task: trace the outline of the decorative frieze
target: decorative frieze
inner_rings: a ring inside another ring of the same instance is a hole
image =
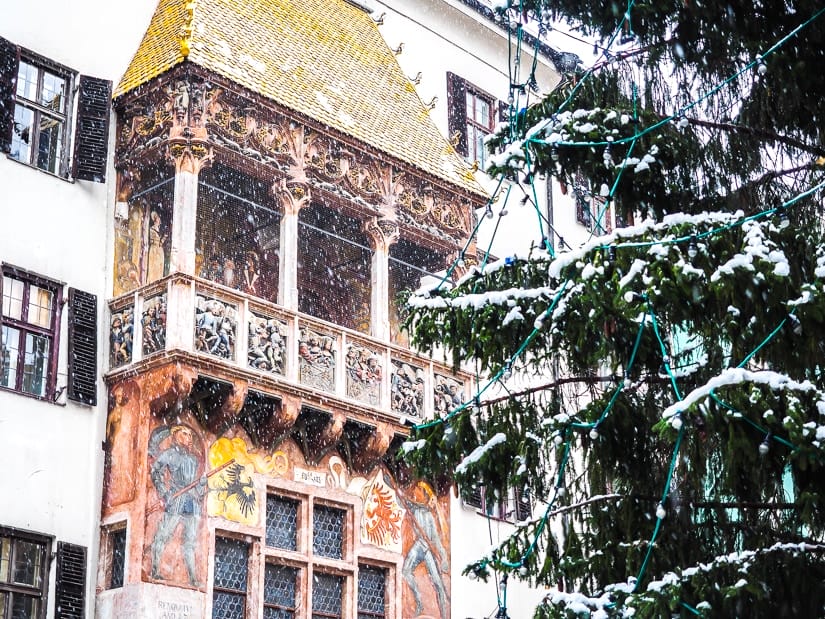
[[[348,347],[346,356],[347,396],[372,405],[379,405],[383,370],[379,353],[359,344],[351,343]]]
[[[424,380],[425,372],[423,368],[414,366],[402,360],[392,359],[391,396],[391,408],[394,413],[405,417],[422,418],[424,413]]]
[[[116,368],[131,363],[132,359],[134,324],[134,307],[130,305],[117,312],[113,312],[112,315],[109,338],[110,342],[110,368]]]
[[[225,359],[234,359],[237,329],[237,307],[229,303],[213,298],[197,295],[195,313],[195,351],[206,353]]]
[[[300,330],[299,350],[299,377],[302,384],[331,392],[335,392],[336,336],[321,333],[305,327]]]
[[[252,368],[281,375],[285,374],[287,347],[287,338],[288,326],[285,321],[260,315],[250,312],[248,321],[249,337],[247,356],[247,365]]]
[[[142,353],[144,357],[164,349],[166,339],[167,305],[167,298],[166,293],[161,294],[144,300],[141,320],[142,340]]]

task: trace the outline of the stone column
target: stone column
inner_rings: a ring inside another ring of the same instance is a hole
[[[371,265],[371,311],[370,334],[383,341],[389,341],[390,337],[389,302],[389,248],[399,239],[399,227],[394,218],[388,217],[374,218],[366,223],[365,229],[370,238],[373,251]]]
[[[212,162],[213,156],[212,147],[208,144],[204,129],[203,136],[198,135],[202,131],[185,127],[177,136],[168,138],[168,153],[175,166],[175,179],[171,237],[170,272],[182,272],[195,276],[196,232],[196,226],[198,191],[198,173]]]
[[[284,179],[275,185],[274,191],[281,204],[282,214],[280,229],[279,281],[278,288],[278,303],[285,308],[298,311],[298,276],[297,272],[298,258],[298,220],[300,210],[310,202],[311,196],[309,185],[305,182],[291,181]]]

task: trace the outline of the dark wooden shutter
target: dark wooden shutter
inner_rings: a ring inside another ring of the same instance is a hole
[[[108,139],[111,93],[112,85],[110,81],[81,75],[79,81],[79,89],[75,135],[75,144],[73,162],[73,175],[76,179],[104,183],[107,164]]]
[[[451,139],[457,132],[459,137],[456,149],[459,153],[466,157],[468,152],[467,117],[466,88],[466,81],[462,78],[448,71],[447,79],[448,131]]]
[[[0,37],[0,152],[7,154],[10,150],[12,136],[14,113],[14,100],[18,70],[19,58],[19,48],[7,40]]]
[[[499,122],[509,122],[510,118],[510,111],[508,101],[498,100],[499,118]]]
[[[483,509],[483,487],[480,485],[474,485],[472,489],[470,494],[464,499],[464,504],[470,507],[478,509]]]
[[[532,515],[532,504],[529,492],[527,489],[520,491],[516,491],[516,500],[515,513],[517,521],[524,521],[529,519]]]
[[[96,327],[97,307],[97,299],[95,295],[70,288],[68,300],[69,305],[68,364],[68,399],[95,406],[97,397],[96,381],[97,373],[97,331]]]
[[[58,541],[55,604],[54,619],[85,619],[86,561],[87,549],[81,546]]]

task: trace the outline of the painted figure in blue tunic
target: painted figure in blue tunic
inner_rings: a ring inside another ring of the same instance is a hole
[[[202,499],[205,492],[206,478],[201,474],[202,460],[195,451],[193,432],[188,426],[176,425],[167,430],[171,433],[171,445],[159,452],[151,466],[150,475],[152,482],[162,501],[164,511],[151,545],[152,562],[151,577],[158,580],[163,579],[160,569],[161,555],[173,536],[178,526],[182,526],[182,555],[188,573],[190,584],[198,588],[201,584],[197,578],[197,570],[195,562],[195,551],[201,515]]]

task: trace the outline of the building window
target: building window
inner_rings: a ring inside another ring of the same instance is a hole
[[[339,509],[316,504],[313,514],[313,553],[318,556],[336,559],[343,559],[343,546],[344,526],[346,511]]]
[[[0,314],[0,387],[43,398],[53,395],[56,364],[56,345],[63,286],[55,282],[9,267],[4,267],[2,273],[2,310]]]
[[[474,508],[490,518],[515,522],[527,520],[532,516],[532,501],[528,490],[507,489],[505,497],[500,497],[493,490],[482,485],[475,485],[468,496],[463,499],[463,503],[468,507]]]
[[[313,579],[312,608],[312,619],[338,619],[342,617],[343,607],[343,595],[344,577],[339,575],[320,573],[315,573]]]
[[[45,616],[48,557],[50,552],[51,541],[48,537],[0,528],[0,619],[39,619]]]
[[[375,564],[380,562],[371,556],[358,556],[352,538],[358,531],[352,526],[353,506],[346,504],[334,504],[318,501],[311,496],[273,491],[267,494],[265,520],[261,527],[262,551],[250,553],[251,546],[258,547],[258,542],[245,543],[217,535],[215,543],[213,598],[213,618],[225,619],[258,615],[262,611],[263,619],[333,619],[347,617],[374,619],[392,616],[393,600],[401,594],[393,589],[393,566]],[[258,600],[263,609],[249,607],[253,600]],[[262,581],[254,577],[247,578],[248,573],[262,575]],[[262,582],[263,591],[255,590],[257,582]]]
[[[487,153],[483,139],[494,131],[496,116],[502,114],[504,104],[466,80],[452,73],[447,73],[448,112],[448,125],[451,138],[458,152],[471,162],[478,162],[481,169],[485,167]]]
[[[594,195],[589,182],[583,175],[577,174],[574,180],[573,191],[576,207],[576,221],[584,226],[587,230],[597,236],[607,234],[612,231],[610,206],[603,197]]]
[[[382,619],[386,617],[386,570],[372,566],[360,565],[358,579],[358,619]]]
[[[484,138],[491,134],[494,126],[493,117],[493,99],[468,89],[466,93],[468,150],[468,161],[478,161],[481,168],[485,168],[486,156]]]
[[[0,151],[23,163],[63,177],[72,176],[76,179],[104,182],[108,159],[107,154],[111,93],[111,82],[87,76],[78,76],[69,69],[21,48],[6,39],[0,38]],[[69,167],[70,121],[73,117],[75,121],[73,167]],[[75,92],[77,106],[73,107]]]
[[[51,65],[47,66],[43,61],[21,55],[18,67],[11,148],[10,154],[12,158],[55,174],[63,174],[66,165],[65,148],[66,141],[67,97],[72,79],[71,72]]]
[[[110,556],[110,562],[108,578],[108,589],[119,588],[123,586],[125,574],[126,542],[127,539],[125,526],[120,528],[111,530],[108,534],[108,540]]]
[[[266,546],[288,550],[297,550],[297,533],[299,501],[274,495],[268,495],[266,510]]]
[[[267,563],[264,576],[264,619],[292,619],[296,616],[298,605],[296,593],[299,589],[299,569],[289,566]]]
[[[213,619],[245,619],[246,612],[249,552],[249,545],[241,541],[229,538],[216,537],[215,544],[215,562],[213,588]]]

